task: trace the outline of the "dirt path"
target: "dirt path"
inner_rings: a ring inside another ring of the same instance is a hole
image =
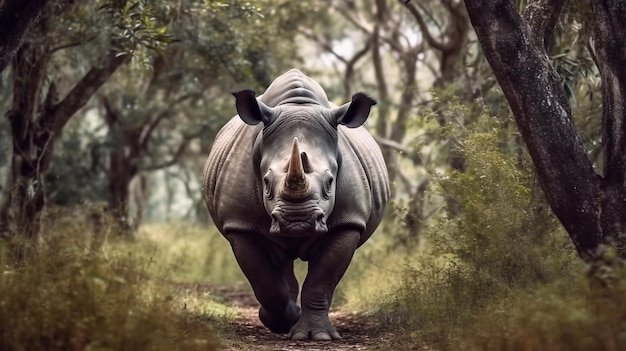
[[[212,291],[217,295],[222,297],[225,303],[237,309],[238,313],[232,323],[235,339],[227,341],[227,351],[252,350],[294,351],[298,350],[315,351],[382,350],[418,350],[418,348],[409,348],[405,346],[401,349],[397,347],[398,336],[388,333],[382,333],[377,330],[376,326],[369,322],[365,317],[342,311],[331,311],[330,319],[344,339],[332,342],[292,341],[287,339],[285,334],[276,334],[272,333],[262,325],[258,318],[258,303],[251,293],[232,287],[221,287]]]

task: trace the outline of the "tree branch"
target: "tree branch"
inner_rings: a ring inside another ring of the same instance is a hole
[[[523,15],[530,28],[533,38],[536,43],[540,43],[543,48],[547,51],[548,53],[552,44],[554,29],[559,17],[563,10],[568,0],[530,0]]]
[[[369,24],[365,23],[362,19],[358,19],[351,15],[349,12],[345,11],[338,7],[331,5],[331,8],[337,11],[338,12],[345,18],[363,32],[368,35],[372,35],[371,34],[373,30]]]
[[[139,140],[139,144],[142,149],[145,149],[155,129],[170,111],[169,109],[168,109],[156,114],[151,116],[151,118],[149,118],[142,131]]]
[[[351,86],[352,78],[354,74],[354,67],[358,61],[362,58],[368,53],[370,49],[370,45],[371,41],[369,39],[363,48],[355,53],[353,57],[346,63],[344,78],[344,97],[345,101],[348,101],[352,95],[352,90]]]
[[[85,39],[78,40],[64,44],[55,47],[48,50],[48,54],[52,54],[58,51],[73,47],[82,45],[96,38],[95,34]]]
[[[416,80],[417,74],[417,69],[416,64],[418,55],[421,51],[421,46],[416,46],[415,49],[407,52],[401,57],[404,67],[403,68],[405,78],[403,79],[402,90],[400,98],[400,102],[397,111],[396,119],[391,128],[390,139],[398,141],[402,141],[406,134],[407,127],[406,125],[412,108],[413,102],[416,96],[417,84]]]
[[[119,119],[119,115],[118,111],[114,108],[110,101],[106,96],[102,96],[100,100],[101,100],[103,108],[104,108],[104,118],[109,128],[113,128]]]
[[[409,153],[409,151],[405,146],[401,144],[396,141],[378,136],[374,135],[373,137],[378,144],[401,152],[407,154]]]
[[[329,43],[326,39],[315,33],[311,30],[307,28],[300,28],[299,31],[300,33],[311,40],[312,40],[322,47],[326,51],[334,56],[339,60],[345,64],[349,61],[343,57],[336,52],[333,48],[331,43]]]
[[[72,116],[81,108],[86,104],[93,95],[111,76],[119,67],[128,61],[129,57],[126,55],[121,55],[111,51],[102,58],[99,64],[91,69],[74,87],[61,102],[56,105],[54,109],[54,130],[55,134],[59,134]]]
[[[189,143],[192,138],[185,138],[179,145],[173,157],[169,160],[165,162],[148,166],[142,169],[144,171],[153,171],[169,167],[177,163],[182,156],[185,152]]]
[[[376,17],[377,16],[373,31],[371,36],[372,48],[372,57],[375,75],[378,88],[378,93],[381,104],[380,103],[379,113],[382,117],[377,120],[376,129],[378,136],[387,137],[387,120],[384,118],[387,114],[389,106],[388,105],[390,100],[389,95],[385,72],[382,60],[380,38],[380,18],[378,18],[380,15],[377,9]],[[391,160],[385,160],[388,162]]]
[[[367,35],[371,37],[374,31],[378,30],[379,34],[379,41],[384,42],[389,45],[391,49],[395,50],[396,52],[401,53],[404,51],[403,47],[399,43],[399,42],[381,35],[380,32],[380,28],[378,29],[368,23],[361,17],[357,19],[352,15],[348,12],[336,7],[332,7],[350,22]],[[378,23],[383,23],[379,18]]]
[[[172,112],[173,108],[182,102],[197,95],[193,93],[189,93],[179,97],[170,104],[168,108],[155,115],[148,119],[148,122],[143,126],[148,128],[142,130],[139,140],[139,144],[142,149],[145,149],[154,131],[160,123],[168,114]]]
[[[417,9],[417,7],[411,2],[406,3],[406,0],[397,0],[401,3],[405,4],[409,11],[415,19],[421,31],[424,38],[429,45],[435,49],[441,51],[446,51],[450,48],[442,43],[436,41],[428,29],[428,27],[425,22],[422,16]]]
[[[603,143],[605,147],[604,158],[604,176],[607,181],[622,187],[626,185],[626,70],[626,55],[623,41],[626,36],[626,25],[624,21],[626,14],[626,10],[623,3],[608,0],[599,0],[592,2],[594,17],[595,60],[601,75],[602,81],[603,117]]]

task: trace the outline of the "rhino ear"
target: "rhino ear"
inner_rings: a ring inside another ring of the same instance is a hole
[[[339,107],[333,111],[333,116],[338,124],[343,124],[350,128],[355,128],[360,126],[365,122],[369,115],[372,106],[377,103],[374,99],[363,93],[357,93],[352,97],[352,101]]]
[[[237,112],[240,117],[246,124],[255,125],[261,122],[265,124],[269,123],[274,114],[274,110],[256,99],[254,90],[243,90],[238,92],[233,92],[232,94],[236,99],[236,104],[235,102]]]

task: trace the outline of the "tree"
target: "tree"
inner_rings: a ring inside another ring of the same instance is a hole
[[[432,88],[441,90],[453,85],[478,85],[471,82],[462,82],[470,75],[463,64],[468,51],[469,20],[461,2],[447,0],[423,2],[377,0],[360,2],[327,0],[319,1],[332,9],[331,15],[341,20],[328,20],[313,28],[301,28],[301,33],[334,58],[336,62],[335,69],[341,73],[344,100],[349,99],[357,85],[373,93],[378,102],[372,131],[383,152],[392,187],[394,209],[404,223],[407,231],[406,237],[397,237],[399,246],[418,241],[420,230],[432,212],[425,207],[426,192],[429,188],[430,179],[427,174],[414,182],[413,172],[433,166],[427,162],[434,161],[433,153],[423,154],[420,147],[430,143],[444,144],[441,140],[434,141],[435,133],[416,132],[416,107],[430,106],[437,112],[444,110],[435,105],[429,92]],[[451,169],[462,169],[462,161],[459,153],[441,152],[447,160],[435,160],[441,163],[446,162]],[[441,126],[450,122],[443,113],[432,114]],[[347,52],[341,43],[348,40],[355,43],[353,52]],[[471,100],[475,98],[472,92],[463,96],[462,100]]]
[[[266,87],[274,76],[286,69],[284,61],[292,61],[294,27],[301,23],[292,20],[294,14],[305,12],[306,4],[269,1],[251,3],[246,1],[214,2],[204,4],[193,1],[180,1],[179,7],[163,6],[157,9],[158,15],[169,23],[169,32],[177,39],[159,55],[150,55],[151,69],[146,73],[130,67],[122,68],[129,73],[117,76],[99,93],[102,116],[106,122],[109,135],[106,148],[108,152],[109,204],[112,212],[123,226],[137,226],[142,210],[135,211],[134,222],[129,224],[130,185],[133,179],[145,180],[152,172],[176,166],[180,173],[187,172],[184,158],[192,159],[191,144],[197,144],[200,137],[212,140],[219,129],[232,114],[232,98],[228,92],[235,90],[237,85],[258,88]],[[203,148],[199,153],[203,159],[209,151]],[[194,159],[191,163],[201,163]],[[134,204],[142,208],[141,203]]]
[[[49,4],[44,8],[39,21],[16,54],[12,65],[13,87],[12,109],[6,114],[10,122],[13,145],[9,173],[5,181],[0,200],[0,234],[9,237],[20,235],[30,239],[39,233],[46,204],[45,175],[50,167],[54,148],[71,117],[79,110],[85,106],[92,96],[114,73],[143,47],[157,48],[161,39],[153,35],[154,26],[152,19],[147,12],[147,0],[127,1],[102,1],[98,10],[89,12],[84,9],[93,9],[93,4],[74,4],[70,1],[59,0]],[[99,45],[90,53],[97,58],[89,61],[93,65],[72,85],[54,77],[54,59],[63,51],[95,41]],[[86,12],[94,22],[84,27],[73,25],[77,17],[83,16]],[[61,98],[60,91],[63,87],[68,92]]]
[[[1,73],[13,59],[18,50],[21,46],[24,39],[34,25],[38,22],[42,12],[49,0],[5,0],[0,3],[0,71]]]
[[[540,0],[528,1],[521,14],[510,0],[465,0],[470,18],[484,52],[507,99],[536,169],[538,177],[550,207],[568,232],[582,259],[592,263],[601,263],[606,256],[606,248],[612,247],[622,259],[626,259],[626,192],[626,130],[624,126],[626,115],[626,52],[623,47],[626,36],[626,5],[623,1],[599,0],[591,2],[595,60],[603,82],[602,89],[603,110],[602,119],[602,142],[604,146],[604,166],[600,174],[596,173],[573,122],[571,109],[563,82],[549,56],[556,25],[567,4],[567,0]]]
[[[465,47],[469,30],[469,23],[461,4],[451,1],[443,1],[438,5],[444,9],[437,14],[438,20],[433,15],[434,10],[421,3],[415,4],[401,0],[393,2],[382,0],[377,0],[372,4],[358,4],[350,1],[340,4],[331,3],[331,7],[364,35],[364,45],[362,50],[356,51],[352,57],[346,58],[334,51],[332,44],[322,35],[304,31],[305,35],[319,43],[325,50],[330,52],[345,65],[344,84],[344,99],[351,95],[355,65],[369,52],[374,73],[377,98],[379,102],[380,115],[389,116],[395,106],[395,118],[378,118],[376,125],[376,135],[382,147],[391,181],[395,181],[398,170],[396,151],[405,151],[396,147],[402,144],[406,135],[408,121],[416,101],[421,98],[417,80],[418,64],[424,64],[426,55],[432,56],[437,66],[431,70],[435,78],[433,86],[440,87],[452,81]],[[392,96],[389,76],[392,70],[387,65],[386,50],[391,54],[392,61],[400,73],[401,82],[396,86],[400,94],[398,101]],[[407,35],[412,27],[418,27],[421,39],[412,39]],[[400,5],[405,6],[409,11],[401,11]],[[371,5],[375,9],[371,12],[367,7]]]
[[[304,21],[294,21],[294,16],[312,12],[309,5],[301,2],[261,1],[216,1],[205,3],[189,0],[175,2],[164,1],[154,5],[153,14],[162,23],[167,23],[167,30],[173,41],[159,52],[152,51],[141,57],[146,63],[125,65],[96,93],[89,115],[98,119],[79,117],[64,138],[48,180],[56,189],[50,199],[53,204],[65,206],[87,200],[107,202],[110,211],[122,228],[133,230],[142,218],[142,208],[148,208],[147,216],[161,220],[168,217],[161,209],[170,209],[172,198],[159,199],[159,209],[136,200],[147,201],[157,187],[167,188],[173,185],[184,185],[188,197],[201,204],[200,211],[206,213],[196,175],[200,175],[211,142],[219,129],[234,112],[230,92],[246,87],[264,89],[275,76],[290,67],[296,59],[294,28]],[[83,139],[81,157],[75,157],[77,137]],[[156,171],[167,176],[157,181]],[[85,184],[83,178],[93,179],[90,184]],[[176,200],[180,200],[181,194],[176,194]]]

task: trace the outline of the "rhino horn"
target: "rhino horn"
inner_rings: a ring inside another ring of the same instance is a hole
[[[308,192],[308,183],[305,174],[298,140],[296,136],[293,141],[291,155],[287,169],[287,174],[285,180],[285,194],[292,198],[300,198],[306,196]]]

